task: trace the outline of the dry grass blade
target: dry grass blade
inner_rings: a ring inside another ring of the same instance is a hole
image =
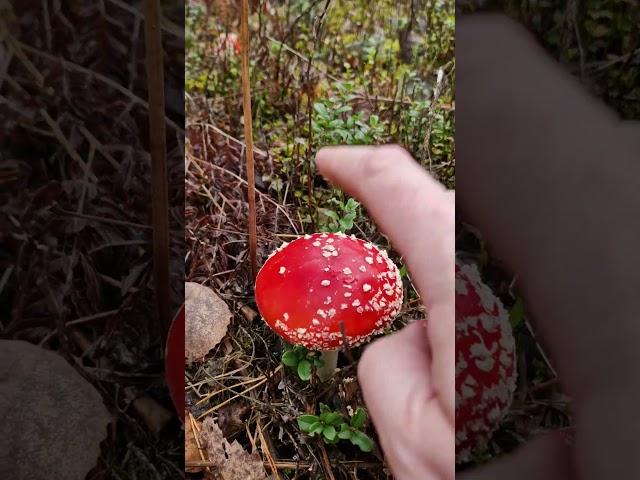
[[[248,0],[242,0],[241,28],[242,60],[242,79],[243,101],[244,129],[246,148],[244,149],[246,158],[247,178],[248,189],[247,192],[249,208],[249,252],[252,278],[255,279],[257,272],[257,246],[255,188],[255,176],[253,152],[253,140],[252,123],[249,66],[249,29],[248,25],[249,9],[249,4]]]
[[[149,120],[150,150],[152,165],[152,211],[153,233],[153,260],[156,302],[162,331],[162,338],[166,338],[171,319],[170,312],[169,255],[169,221],[168,214],[169,208],[166,151],[166,128],[164,116],[164,84],[163,55],[160,6],[159,0],[145,0],[145,37],[149,110]]]

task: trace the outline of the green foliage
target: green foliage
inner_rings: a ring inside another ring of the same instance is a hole
[[[509,317],[511,325],[514,329],[519,326],[522,322],[524,318],[525,309],[524,308],[524,302],[522,297],[518,296],[515,303],[509,312]]]
[[[407,278],[408,274],[408,270],[406,264],[403,264],[400,269],[400,276],[402,279]]]
[[[561,62],[565,64],[577,75],[583,77],[584,83],[588,84],[591,90],[615,108],[626,119],[640,119],[640,67],[640,63],[632,60],[639,46],[640,12],[636,1],[603,0],[587,0],[575,3],[572,8],[568,8],[567,3],[547,0],[530,2],[524,9],[520,0],[506,0],[505,5],[507,10],[532,29],[550,53]]]
[[[294,346],[286,349],[285,350],[282,355],[281,360],[284,365],[294,370],[300,379],[304,381],[308,381],[311,380],[313,368],[318,368],[322,366],[323,362],[315,352],[312,352],[301,346]]]
[[[352,93],[355,88],[351,82],[337,83],[338,95],[321,99],[313,105],[314,112],[312,120],[312,128],[318,147],[329,145],[345,144],[349,145],[382,143],[385,128],[377,114],[370,114],[366,120],[364,112],[354,112],[350,103],[358,97]]]
[[[341,440],[348,440],[354,445],[364,452],[371,452],[375,445],[372,439],[362,431],[367,419],[366,411],[360,406],[348,422],[341,413],[332,411],[327,405],[320,403],[320,415],[300,415],[297,420],[299,428],[305,433],[312,437],[320,435],[324,442],[328,444],[333,444],[337,443]]]
[[[320,231],[329,232],[340,232],[347,233],[354,227],[354,222],[357,217],[360,204],[351,197],[345,203],[332,197],[329,202],[336,205],[336,210],[325,208],[319,208],[320,217],[319,226]]]

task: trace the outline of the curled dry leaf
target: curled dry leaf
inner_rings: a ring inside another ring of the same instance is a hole
[[[100,442],[105,438],[110,417],[98,391],[61,357],[55,353],[22,341],[0,340],[0,445],[0,478],[40,480],[62,478],[69,480],[82,480],[96,464],[100,451]]]
[[[222,340],[225,335],[232,316],[230,311],[225,302],[221,299],[209,288],[193,282],[186,282],[185,287],[185,312],[186,316],[185,335],[185,356],[188,362],[192,362],[201,359]]]
[[[216,423],[211,417],[207,417],[202,424],[201,435],[201,445],[206,449],[209,461],[213,463],[214,468],[224,480],[266,480],[267,478],[263,463],[258,453],[248,454],[237,441],[230,443],[225,439],[222,432]]]

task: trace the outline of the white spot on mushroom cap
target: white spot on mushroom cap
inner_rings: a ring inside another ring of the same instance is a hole
[[[370,291],[372,287],[369,284],[365,283],[362,287],[364,292],[368,292]]]
[[[281,266],[279,270],[279,274],[284,274],[286,272],[286,268],[283,266]]]
[[[329,281],[331,280],[324,279],[326,280],[322,280],[321,283],[322,286],[329,286],[331,282]]]

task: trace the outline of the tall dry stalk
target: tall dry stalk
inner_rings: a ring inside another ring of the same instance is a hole
[[[166,337],[171,319],[170,311],[169,249],[168,186],[166,152],[166,139],[163,56],[161,30],[161,13],[160,0],[144,0],[146,66],[148,93],[150,150],[152,169],[152,214],[153,236],[153,266],[156,303],[163,341]]]
[[[248,25],[249,9],[249,0],[242,0],[241,19],[241,41],[242,49],[241,53],[242,63],[242,79],[243,101],[245,148],[248,191],[249,217],[249,253],[252,278],[255,279],[257,272],[257,256],[256,252],[257,248],[255,189],[255,179],[253,149],[251,100],[249,66],[249,29]]]

